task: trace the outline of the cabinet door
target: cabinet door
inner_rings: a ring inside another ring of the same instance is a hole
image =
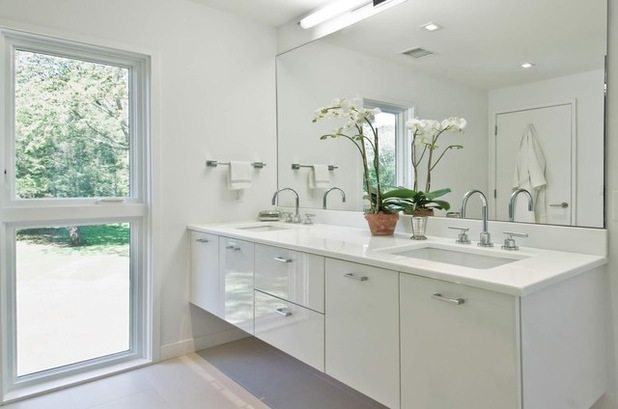
[[[319,313],[255,290],[255,336],[274,346],[320,371],[324,371],[324,316]]]
[[[399,408],[399,312],[398,273],[390,271],[332,259],[326,259],[325,353],[325,367],[326,373],[392,409]]]
[[[254,277],[253,273],[254,251],[254,243],[230,238],[221,237],[219,243],[220,277],[222,286],[221,290],[224,300],[221,318],[247,332],[253,334],[254,302]]]
[[[401,274],[400,285],[401,315],[401,369],[402,409],[444,409],[463,408],[486,409],[520,409],[519,375],[518,302],[515,297],[450,283],[405,274]]]
[[[199,307],[214,314],[221,315],[223,302],[220,291],[219,268],[219,252],[218,237],[214,235],[194,231],[190,233],[191,247],[191,269],[190,292],[190,302]]]
[[[255,288],[262,291],[322,313],[324,312],[324,257],[276,247],[256,244],[255,249]]]

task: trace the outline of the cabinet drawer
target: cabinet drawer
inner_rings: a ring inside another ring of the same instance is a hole
[[[222,297],[219,276],[218,236],[210,234],[192,231],[190,234],[191,245],[191,272],[190,295],[190,302],[199,307],[217,315],[220,315],[222,307]]]
[[[402,409],[439,409],[462,408],[487,409],[520,409],[518,329],[518,314],[517,299],[512,296],[432,279],[401,273],[400,283],[401,315],[401,359]]]
[[[290,250],[276,247],[256,244],[255,249],[255,285],[257,289],[275,296],[312,309],[324,313],[324,261],[323,257]]]
[[[313,367],[321,371],[324,371],[324,316],[316,312],[255,290],[255,336]]]

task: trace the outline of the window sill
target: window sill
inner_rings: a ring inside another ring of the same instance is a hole
[[[88,371],[54,380],[17,388],[5,394],[0,404],[2,405],[33,397],[46,393],[63,389],[81,384],[142,367],[150,365],[154,361],[147,359],[135,359],[132,360]]]

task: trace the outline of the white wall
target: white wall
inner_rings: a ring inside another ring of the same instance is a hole
[[[290,186],[299,190],[302,206],[321,207],[321,194],[312,193],[307,187],[306,170],[293,172],[288,164],[297,161],[305,163],[331,163],[341,167],[333,174],[332,185],[342,187],[348,195],[347,207],[342,206],[336,194],[329,198],[329,208],[362,210],[360,204],[362,177],[358,153],[348,140],[319,141],[319,136],[341,125],[340,121],[328,120],[315,124],[311,123],[315,109],[329,104],[335,97],[363,97],[415,108],[415,115],[424,118],[441,119],[451,116],[462,116],[468,120],[468,127],[463,134],[443,134],[439,146],[455,143],[465,145],[463,150],[450,152],[432,174],[432,189],[449,187],[454,191],[444,198],[456,207],[466,190],[473,188],[487,190],[487,164],[477,158],[487,158],[487,91],[471,88],[447,80],[435,78],[412,71],[409,67],[329,44],[323,40],[314,42],[280,56],[277,64],[279,120],[279,159],[285,165],[279,168],[279,187]],[[423,186],[425,179],[423,175],[419,180]],[[284,204],[291,204],[286,198]]]
[[[275,30],[186,0],[0,0],[0,23],[6,27],[32,31],[145,53],[153,56],[153,164],[154,268],[160,305],[160,343],[167,346],[164,356],[191,348],[190,338],[196,337],[202,346],[221,338],[221,331],[231,330],[228,325],[188,305],[188,238],[184,227],[189,223],[252,218],[259,209],[270,206],[265,192],[273,192],[276,186],[275,82],[274,61],[276,50]],[[239,201],[223,187],[225,168],[206,170],[204,164],[207,158],[223,161],[260,159],[269,165],[255,175],[254,185]]]
[[[603,227],[603,155],[604,137],[603,118],[604,112],[603,107],[604,101],[603,94],[604,70],[596,70],[523,85],[491,90],[489,94],[489,110],[490,130],[495,124],[495,113],[500,112],[543,106],[576,100],[576,113],[577,187],[577,203],[576,214],[578,226]]]

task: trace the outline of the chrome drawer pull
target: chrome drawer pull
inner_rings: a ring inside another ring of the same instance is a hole
[[[196,242],[203,243],[208,243],[209,241],[208,239],[200,238],[199,238],[195,240]]]
[[[368,281],[369,278],[366,276],[358,276],[352,273],[348,273],[344,275],[346,276],[344,277],[360,281]]]
[[[460,305],[465,303],[465,299],[461,298],[451,298],[443,296],[441,293],[434,293],[431,298],[441,301],[457,305]]]
[[[563,202],[559,203],[555,203],[549,204],[550,207],[567,208],[569,207],[569,204],[566,202]]]
[[[291,311],[286,307],[279,307],[281,308],[276,308],[275,311],[278,314],[283,316],[284,317],[289,317],[293,315]]]
[[[285,263],[290,263],[294,260],[286,258],[278,256],[279,257],[274,257],[274,260],[278,262]]]
[[[226,246],[226,249],[237,251],[240,251],[241,249],[242,248],[238,246],[233,244],[230,244]]]

